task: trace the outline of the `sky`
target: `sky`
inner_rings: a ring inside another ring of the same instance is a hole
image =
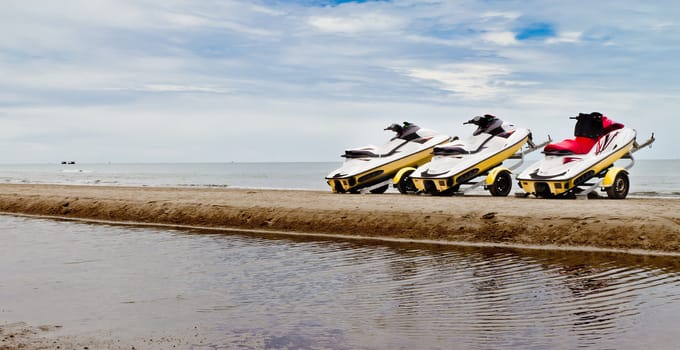
[[[654,131],[657,143],[635,155],[641,159],[680,158],[676,142],[680,129],[680,1],[594,1],[492,0],[469,1],[407,0],[361,1],[303,0],[291,1],[169,0],[1,0],[0,9],[0,163],[45,163],[73,160],[84,163],[119,162],[213,162],[340,161],[343,149],[386,142],[393,134],[383,130],[389,123],[407,121],[451,135],[468,136],[475,127],[461,124],[476,115],[488,113],[532,130],[535,140],[572,138],[575,122],[568,117],[595,110],[638,131],[638,141],[645,141]]]

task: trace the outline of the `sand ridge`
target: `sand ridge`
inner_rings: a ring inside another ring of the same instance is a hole
[[[551,200],[528,198],[478,196],[448,197],[391,194],[375,195],[355,195],[313,191],[195,188],[50,185],[24,184],[1,184],[0,189],[0,212],[122,222],[176,225],[199,227],[272,231],[420,240],[564,247],[576,246],[622,250],[638,250],[680,253],[680,200],[655,198],[629,198],[625,200]]]

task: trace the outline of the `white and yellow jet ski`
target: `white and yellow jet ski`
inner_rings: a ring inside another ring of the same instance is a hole
[[[342,166],[328,174],[325,179],[334,193],[357,193],[361,191],[369,191],[373,193],[384,193],[388,188],[391,180],[401,169],[409,167],[416,167],[429,161],[432,156],[432,151],[435,146],[450,141],[451,137],[429,129],[422,128],[413,124],[404,121],[403,125],[393,124],[384,129],[396,132],[396,136],[382,146],[368,146],[346,150],[342,156],[345,160]]]
[[[517,178],[520,186],[526,193],[545,198],[582,196],[586,199],[588,194],[599,187],[606,192],[609,198],[622,199],[627,196],[629,189],[628,171],[634,164],[632,153],[653,143],[654,136],[640,146],[636,141],[636,131],[612,120],[597,112],[586,114],[582,113],[570,119],[577,119],[574,133],[575,138],[547,145],[543,151],[545,155],[544,159],[526,168]],[[623,158],[630,159],[630,163],[624,167],[613,166],[616,161]]]
[[[449,143],[435,147],[433,152],[434,156],[431,161],[410,172],[405,174],[408,178],[403,177],[395,180],[397,188],[403,193],[418,191],[434,195],[451,195],[455,193],[461,194],[482,185],[494,196],[508,196],[514,183],[510,172],[522,163],[524,155],[538,148],[531,141],[531,133],[529,129],[517,127],[489,114],[478,116],[464,123],[476,125],[477,129],[468,137],[462,140],[455,140]],[[520,161],[510,168],[501,166],[503,162],[511,157]],[[529,144],[529,150],[522,152],[520,151],[525,144]],[[461,185],[472,185],[464,190],[460,192]],[[481,181],[476,179],[483,176]]]

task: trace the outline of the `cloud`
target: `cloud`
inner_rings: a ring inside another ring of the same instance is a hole
[[[138,88],[133,88],[132,90],[140,91],[157,92],[186,92],[209,93],[216,93],[221,94],[230,92],[230,90],[222,88],[214,87],[208,87],[180,85],[162,84],[148,84]]]
[[[481,38],[485,41],[500,45],[512,45],[517,44],[517,40],[514,33],[510,32],[497,32],[493,33],[484,33]]]
[[[297,2],[303,5],[312,6],[337,6],[345,4],[360,4],[373,2],[377,2],[388,1],[386,0],[297,0]]]
[[[512,11],[505,12],[495,11],[490,11],[482,14],[482,17],[486,19],[496,21],[494,20],[502,19],[510,21],[512,21],[516,20],[521,17],[521,13],[520,12]]]
[[[680,109],[677,64],[680,47],[676,4],[659,5],[625,0],[614,4],[579,1],[547,4],[535,1],[471,1],[461,2],[406,0],[392,1],[294,1],[170,0],[159,2],[140,0],[60,1],[4,0],[0,20],[0,70],[0,147],[13,150],[0,156],[0,162],[48,160],[68,152],[76,159],[124,161],[189,161],[200,155],[201,160],[337,160],[338,150],[382,138],[386,122],[409,120],[440,130],[457,127],[451,116],[464,118],[492,109],[518,123],[530,126],[536,135],[547,133],[566,116],[591,109],[618,116],[642,133],[655,125],[664,125],[650,157],[676,157],[669,140],[680,131],[673,112]]]
[[[332,33],[339,33],[354,34],[364,32],[379,32],[397,30],[402,23],[397,19],[384,14],[372,13],[349,17],[323,16],[313,16],[308,20],[309,25],[323,32]]]
[[[475,99],[494,98],[511,86],[525,86],[537,84],[534,82],[515,81],[508,79],[512,72],[508,67],[497,64],[465,63],[451,64],[435,69],[410,69],[407,74],[414,78],[435,82],[440,89],[445,90],[463,98],[470,99]]]
[[[548,38],[545,42],[549,44],[564,43],[577,43],[581,41],[582,33],[580,32],[563,32],[565,33],[560,33],[555,37]]]

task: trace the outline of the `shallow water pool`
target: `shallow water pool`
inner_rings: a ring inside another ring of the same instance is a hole
[[[680,322],[680,259],[597,253],[585,253],[458,247],[260,236],[249,234],[223,234],[134,227],[95,225],[60,221],[0,216],[0,323],[25,322],[30,325],[61,325],[42,336],[108,348],[183,348],[206,349],[228,348],[435,349],[571,349],[576,348],[611,349],[679,349],[677,329]]]

